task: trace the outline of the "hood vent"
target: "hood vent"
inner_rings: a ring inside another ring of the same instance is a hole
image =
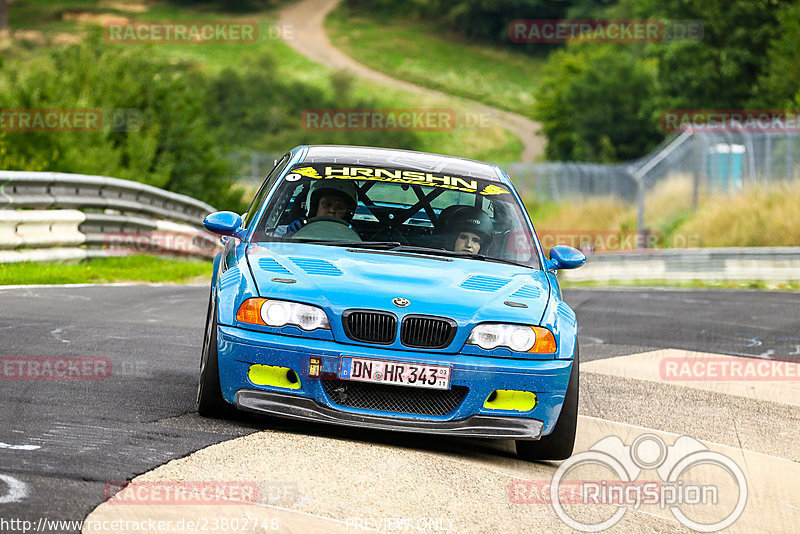
[[[516,298],[538,299],[541,295],[541,289],[535,286],[526,285],[521,287],[510,296]]]
[[[341,276],[342,272],[333,264],[329,261],[312,258],[290,258],[293,263],[294,263],[308,274],[312,275],[335,276]]]
[[[475,275],[468,278],[460,285],[463,289],[489,292],[493,292],[498,290],[510,282],[510,279],[500,278],[482,275]]]
[[[289,275],[293,274],[284,267],[279,262],[272,258],[258,258],[258,265],[260,269],[270,272],[285,275]]]

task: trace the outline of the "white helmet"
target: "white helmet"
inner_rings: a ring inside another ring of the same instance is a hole
[[[307,217],[312,217],[316,214],[319,201],[324,194],[330,193],[347,198],[351,205],[354,211],[357,203],[357,189],[355,184],[349,181],[330,179],[318,179],[313,181],[309,189],[307,207]]]

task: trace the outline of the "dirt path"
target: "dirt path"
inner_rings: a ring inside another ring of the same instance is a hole
[[[501,110],[472,101],[415,85],[386,75],[357,62],[332,45],[324,30],[324,18],[338,4],[339,0],[302,0],[285,7],[281,12],[280,23],[293,26],[296,30],[287,42],[292,48],[312,60],[338,70],[347,70],[360,77],[414,93],[456,100],[474,112],[488,115],[496,122],[519,138],[523,144],[521,162],[531,162],[544,151],[545,139],[536,133],[540,130],[540,124],[517,114]]]

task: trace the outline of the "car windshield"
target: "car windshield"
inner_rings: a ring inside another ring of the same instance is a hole
[[[253,241],[299,241],[328,245],[346,245],[448,256],[462,256],[473,260],[507,262],[540,269],[539,259],[533,238],[515,196],[501,183],[470,177],[464,177],[394,168],[351,166],[346,164],[306,163],[291,168],[279,185],[256,226]]]

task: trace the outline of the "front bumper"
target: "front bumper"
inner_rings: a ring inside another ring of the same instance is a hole
[[[221,390],[226,401],[244,410],[297,419],[369,428],[504,439],[537,439],[551,432],[560,414],[572,366],[572,359],[527,360],[382,348],[378,346],[351,345],[328,340],[247,330],[228,326],[220,326],[218,333],[218,351]],[[309,376],[310,357],[316,357],[322,360],[322,371],[334,376],[342,356],[350,356],[451,366],[451,386],[460,386],[469,390],[452,411],[444,415],[423,415],[338,405],[325,390],[324,379]],[[286,367],[297,372],[300,383],[292,389],[255,384],[249,379],[248,370],[255,364]],[[492,409],[484,404],[494,390],[534,391],[538,402],[534,408],[526,412]]]
[[[389,430],[479,438],[508,439],[540,439],[543,425],[541,421],[526,418],[474,415],[462,420],[450,421],[430,421],[414,419],[393,418],[345,412],[322,405],[308,398],[278,392],[251,390],[239,390],[236,395],[236,404],[239,409],[268,415],[309,421],[367,428],[378,430]]]

